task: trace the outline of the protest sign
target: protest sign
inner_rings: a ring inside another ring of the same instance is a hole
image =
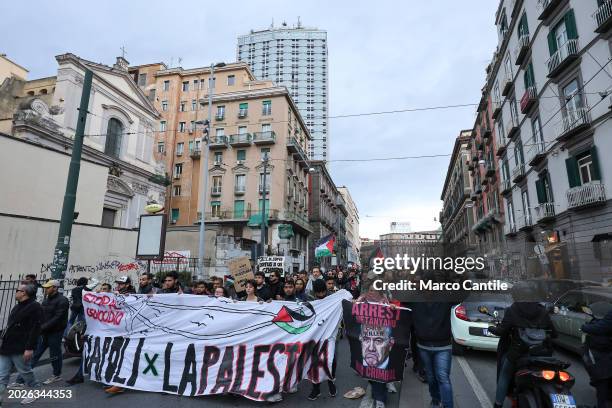
[[[284,256],[262,256],[258,258],[258,270],[265,273],[267,277],[267,275],[275,271],[279,271],[282,277],[284,274]]]
[[[351,352],[351,366],[360,377],[379,382],[389,382],[402,380],[407,349],[409,346],[410,326],[408,310],[396,308],[394,309],[387,305],[376,303],[353,303],[344,299],[343,306],[344,320]]]
[[[250,259],[247,257],[241,257],[232,260],[228,262],[228,269],[234,280],[234,287],[237,292],[241,292],[245,290],[245,285],[248,280],[254,280],[254,274],[251,267]]]
[[[347,291],[342,290],[321,300],[310,302],[234,302],[230,299],[203,296],[170,294],[142,295],[116,295],[108,293],[85,292],[83,296],[88,336],[84,350],[84,365],[92,380],[126,388],[190,396],[232,393],[254,400],[264,401],[278,392],[287,392],[304,378],[316,383],[330,378],[335,348],[336,330],[342,316],[342,300],[352,298]]]

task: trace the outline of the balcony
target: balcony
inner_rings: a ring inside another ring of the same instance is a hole
[[[537,222],[545,222],[550,220],[555,217],[555,203],[551,202],[545,202],[547,203],[542,203],[535,207],[536,218]]]
[[[502,180],[501,185],[501,194],[504,195],[511,192],[512,190],[512,185],[511,180],[507,179],[506,180]]]
[[[290,137],[287,142],[287,147],[288,151],[292,153],[297,154],[301,165],[308,166],[309,161],[307,155],[298,141],[295,137]]]
[[[593,15],[596,25],[595,32],[600,33],[604,33],[608,31],[612,26],[612,0],[605,0],[602,4]]]
[[[520,105],[521,113],[526,114],[529,109],[534,105],[537,100],[537,90],[535,86],[529,86],[526,90],[522,97],[520,101]]]
[[[546,147],[544,141],[535,142],[527,154],[528,156],[528,161],[529,165],[533,167],[540,163],[546,156]]]
[[[490,128],[482,126],[481,125],[480,132],[481,134],[483,139],[487,142],[490,142],[492,133]]]
[[[556,7],[562,3],[562,0],[538,0],[538,9],[540,10],[540,14],[538,17],[539,20],[544,20],[548,18],[552,14]]]
[[[525,58],[528,53],[530,42],[530,38],[528,33],[522,33],[518,40],[517,48],[515,50],[515,65],[520,65],[524,62]]]
[[[264,187],[261,183],[258,187],[258,190],[260,194],[264,193]],[[270,186],[268,183],[265,187],[265,192],[268,193],[270,192]]]
[[[197,148],[190,151],[190,157],[193,159],[199,159],[201,156],[201,149]]]
[[[276,142],[276,136],[274,131],[265,131],[263,132],[255,132],[253,135],[253,141],[256,145],[273,144]]]
[[[520,217],[518,217],[517,225],[518,229],[522,231],[531,230],[533,227],[533,223],[531,214],[525,214],[524,216]]]
[[[576,134],[591,126],[589,111],[589,107],[582,107],[574,109],[568,109],[563,116],[561,126],[556,140],[562,141],[566,141]]]
[[[506,150],[506,148],[508,143],[508,139],[503,135],[498,134],[497,141],[497,147],[496,154],[499,158]]]
[[[592,182],[576,187],[570,188],[567,192],[568,209],[576,209],[593,206],[605,204],[606,200],[605,185],[598,182]]]
[[[228,146],[228,140],[227,136],[222,135],[224,136],[212,136],[209,143],[209,148],[212,149],[223,148],[227,148]]]
[[[579,58],[579,46],[578,39],[570,39],[561,46],[550,58],[547,62],[548,72],[548,77],[552,78],[560,73],[569,65],[574,61]]]
[[[508,140],[513,140],[515,136],[519,134],[520,127],[518,118],[514,115],[512,114],[509,122],[507,128],[507,134]]]
[[[217,112],[215,116],[215,120],[218,121],[223,121],[225,118],[225,113],[223,112]]]
[[[235,185],[234,187],[234,191],[235,195],[241,195],[245,194],[246,190],[246,185]]]
[[[250,133],[243,133],[241,134],[235,134],[231,135],[229,140],[229,144],[234,147],[243,147],[251,145],[252,139],[252,137]]]
[[[502,96],[506,96],[509,94],[513,87],[513,80],[512,76],[513,76],[511,72],[510,73],[506,72],[503,79],[502,80]]]
[[[495,167],[495,163],[493,162],[488,162],[486,165],[486,171],[485,175],[488,177],[492,177],[495,176],[496,169]]]
[[[514,168],[512,172],[513,182],[516,183],[520,182],[525,176],[525,165],[523,164],[519,164]]]
[[[492,101],[492,114],[491,114],[493,119],[497,119],[498,115],[501,113],[502,109],[502,105],[500,101],[494,101],[496,100]]]
[[[516,235],[517,231],[516,224],[514,223],[505,223],[504,226],[504,234],[508,236],[511,236]]]
[[[239,119],[242,119],[247,117],[248,115],[248,109],[239,109],[238,116]]]
[[[222,192],[222,190],[221,186],[214,186],[212,187],[211,188],[211,196],[220,196]]]

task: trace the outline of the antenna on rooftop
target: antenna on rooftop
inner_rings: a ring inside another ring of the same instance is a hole
[[[297,23],[297,28],[301,28],[301,21],[300,16],[298,16]]]

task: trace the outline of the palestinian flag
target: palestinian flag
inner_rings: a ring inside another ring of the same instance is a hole
[[[381,248],[379,247],[377,247],[372,253],[370,256],[370,260],[378,258],[384,258],[384,255]]]
[[[332,256],[336,238],[333,234],[324,237],[317,242],[315,250],[315,257],[317,258],[329,256]]]

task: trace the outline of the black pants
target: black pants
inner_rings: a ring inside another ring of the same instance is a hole
[[[606,408],[609,406],[607,400],[612,399],[612,395],[609,394],[610,390],[612,387],[612,379],[605,379],[603,380],[593,381],[593,385],[596,391],[597,404],[597,408]],[[612,406],[612,404],[609,405]]]
[[[327,380],[329,386],[330,383],[333,384],[335,380],[336,369],[337,363],[336,359],[336,355],[334,355],[334,358],[332,362],[332,369],[331,373],[333,378],[333,380]],[[320,384],[322,383],[313,383],[313,391],[320,393]]]

